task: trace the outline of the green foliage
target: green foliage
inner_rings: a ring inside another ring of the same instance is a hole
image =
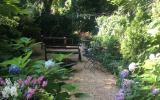
[[[40,21],[41,28],[42,30],[42,34],[46,35],[55,36],[55,37],[57,36],[59,37],[68,36],[72,34],[72,26],[71,28],[72,24],[72,20],[66,16],[58,15],[43,15],[39,21]]]
[[[155,95],[152,94],[152,89],[157,88],[159,88],[160,84],[159,83],[160,79],[159,74],[160,70],[159,68],[160,64],[159,62],[159,58],[154,58],[156,59],[148,59],[144,61],[145,62],[140,65],[142,66],[138,66],[138,71],[135,72],[131,74],[130,78],[133,80],[134,80],[134,82],[131,92],[130,92],[131,94],[126,96],[126,99],[129,100],[138,99],[136,98],[143,100],[149,99],[150,100],[158,100],[160,98],[159,94]]]
[[[0,14],[0,25],[6,25],[7,26],[14,27],[18,26],[18,22],[12,19],[10,19],[7,17],[1,16]]]
[[[74,2],[75,6],[74,4],[75,7],[74,10],[79,13],[87,13],[91,14],[92,13],[97,13],[110,12],[114,11],[116,8],[117,7],[111,4],[106,0],[78,0]]]
[[[148,10],[146,8],[149,6],[152,1],[150,0],[107,0],[114,4],[120,6],[118,7],[123,9],[123,13],[129,13],[127,12],[132,13],[134,14],[137,8],[137,7],[141,7],[143,9]]]
[[[53,59],[56,61],[61,62],[66,58],[67,58],[73,54],[53,54]]]
[[[93,38],[93,42],[91,44],[93,48],[94,49],[101,48],[95,51],[97,52],[95,54],[98,59],[105,67],[105,68],[109,69],[112,73],[119,74],[119,71],[120,67],[117,67],[120,65],[122,56],[120,53],[120,41],[123,40],[125,30],[128,23],[127,17],[122,15],[123,16],[117,15],[113,15],[109,17],[105,16],[98,17],[96,20],[98,25],[99,31],[97,36]]]
[[[70,91],[76,90],[79,86],[78,84],[66,84],[61,87],[63,88]]]
[[[5,66],[13,64],[20,66],[22,68],[26,67],[26,66],[29,62],[30,61],[29,58],[31,56],[32,52],[28,52],[24,57],[20,56],[20,57],[13,58],[13,59],[2,62],[1,65]]]
[[[105,34],[107,35],[99,36],[96,37],[92,40],[95,40],[91,43],[91,47],[92,47],[94,51],[93,51],[97,60],[101,62],[105,67],[106,68],[112,72],[113,73],[118,74],[119,67],[118,69],[119,62],[120,58],[121,60],[121,55],[119,51],[120,51],[119,48],[120,50],[119,46],[120,47],[119,41],[117,37],[113,35],[111,35]]]
[[[155,19],[160,17],[160,12],[159,14],[160,10],[160,4],[159,0],[155,0],[152,4],[152,18],[156,18]]]
[[[71,10],[72,4],[72,0],[54,0],[53,2],[53,6],[54,8],[53,9],[56,14],[61,14],[62,15],[67,13]]]
[[[147,49],[148,44],[150,40],[149,40],[150,38],[146,33],[144,30],[145,30],[140,23],[135,21],[133,22],[132,22],[131,26],[127,28],[125,36],[121,44],[121,53],[123,54],[123,58],[129,61],[136,61],[140,58],[142,57],[140,56],[144,54],[146,49]]]
[[[76,93],[75,95],[74,93],[75,97],[83,99],[91,97],[89,94],[85,93]]]
[[[45,92],[47,91],[43,91],[36,94],[38,94],[38,99],[41,100],[54,100],[54,98],[51,93]]]
[[[70,71],[59,66],[60,63],[55,63],[50,67],[46,67],[46,63],[48,62],[41,60],[34,60],[30,59],[32,52],[28,52],[26,55],[14,58],[10,60],[5,61],[0,64],[1,65],[0,72],[2,68],[6,68],[3,71],[6,74],[0,73],[1,78],[2,77],[8,77],[12,78],[12,80],[22,79],[29,75],[30,75],[33,77],[44,76],[48,83],[47,87],[41,90],[42,89],[36,91],[35,98],[42,100],[46,99],[49,100],[54,100],[52,99],[59,100],[69,100],[71,96],[71,95],[75,95],[70,93],[75,90],[80,86],[76,84],[66,84],[65,82],[61,82],[67,79]],[[20,73],[15,75],[8,73],[8,69],[7,67],[11,65],[12,64],[17,65],[20,69]],[[86,95],[82,93],[81,93],[81,95]],[[63,55],[61,59],[64,58]],[[80,99],[80,96],[79,97]]]
[[[99,30],[98,35],[101,35],[99,36],[107,34],[108,35],[112,35],[121,36],[119,37],[123,36],[124,31],[127,24],[127,20],[126,16],[113,15],[109,17],[105,16],[98,17],[97,19],[96,19]]]

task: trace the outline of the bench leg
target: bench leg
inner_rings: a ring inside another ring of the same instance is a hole
[[[41,50],[43,50],[44,46],[43,42],[42,44],[41,42]]]
[[[78,48],[78,52],[79,56],[78,54],[79,58],[78,56],[79,61],[82,61],[81,52],[80,48]]]
[[[45,61],[49,60],[47,58],[47,50],[45,49],[47,49],[45,45],[44,46],[45,57]]]

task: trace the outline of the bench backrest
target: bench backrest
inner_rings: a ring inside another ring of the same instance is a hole
[[[51,46],[79,46],[79,43],[75,40],[73,38],[63,37],[42,37],[43,40],[42,41],[46,44],[44,45]]]

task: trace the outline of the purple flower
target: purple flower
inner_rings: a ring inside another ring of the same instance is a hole
[[[120,76],[122,79],[125,78],[127,78],[129,75],[129,71],[127,69],[123,69],[125,70],[121,71]]]
[[[4,80],[0,77],[0,85],[5,85],[6,84]]]
[[[33,96],[36,90],[34,89],[29,89],[27,93],[25,95],[27,100],[31,99]]]
[[[42,87],[46,87],[48,83],[48,81],[43,81],[42,83]]]
[[[44,76],[40,76],[37,80],[40,85],[44,79]]]
[[[124,79],[122,83],[122,86],[123,90],[129,90],[129,92],[133,83],[134,83],[133,80]]]
[[[124,100],[125,95],[122,89],[121,88],[117,94],[116,93],[115,100]]]
[[[152,91],[151,91],[153,95],[155,95],[159,93],[160,91],[160,89],[154,88],[156,89],[152,89]]]
[[[12,74],[19,74],[20,72],[20,68],[16,65],[12,64],[9,68],[9,73]]]
[[[29,85],[32,79],[32,76],[27,76],[26,80],[23,82],[27,85]]]

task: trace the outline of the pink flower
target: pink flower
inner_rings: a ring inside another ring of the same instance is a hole
[[[24,80],[25,85],[29,85],[30,83],[30,81],[26,80]]]
[[[23,85],[24,81],[23,83],[23,80],[20,79],[18,80],[17,81],[19,85]]]
[[[42,83],[42,87],[46,87],[48,83],[48,81],[43,81]]]
[[[44,76],[41,76],[38,78],[38,83],[41,84],[42,80],[43,82]]]
[[[27,79],[29,81],[31,81],[32,77],[33,76],[28,76]]]
[[[26,80],[24,81],[25,85],[29,85],[32,79],[32,76],[27,76]]]
[[[32,82],[33,85],[37,84],[38,80],[37,79],[33,79]]]
[[[26,94],[26,99],[28,100],[32,98],[36,90],[34,89],[29,89],[27,93]]]

